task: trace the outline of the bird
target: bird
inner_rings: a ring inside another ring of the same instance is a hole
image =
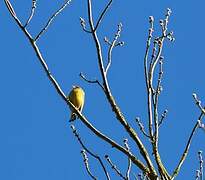
[[[84,90],[79,86],[72,86],[72,89],[67,97],[68,101],[69,100],[81,113],[84,105],[85,95],[85,94]],[[75,112],[74,113],[74,109],[70,106],[71,114],[70,118],[70,122],[76,120],[77,116]]]

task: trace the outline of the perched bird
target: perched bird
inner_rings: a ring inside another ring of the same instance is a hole
[[[69,94],[67,98],[68,98],[75,107],[76,107],[81,113],[84,105],[85,94],[84,91],[81,87],[77,86],[73,86],[73,87]],[[71,112],[70,121],[74,121],[77,117],[77,116],[74,112],[72,107],[70,107]]]

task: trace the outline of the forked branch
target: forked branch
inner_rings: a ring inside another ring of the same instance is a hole
[[[120,109],[116,103],[113,96],[112,96],[110,88],[108,82],[105,72],[105,70],[102,53],[101,44],[98,38],[96,31],[94,31],[94,25],[92,11],[92,2],[91,0],[87,0],[88,12],[88,16],[90,27],[92,34],[93,39],[96,47],[97,54],[99,67],[103,81],[103,83],[105,90],[105,94],[110,105],[117,118],[121,124],[130,136],[135,142],[137,145],[141,153],[147,164],[150,171],[150,176],[157,178],[157,174],[152,163],[148,153],[144,145],[141,141],[134,129],[130,126],[125,118],[122,113]]]
[[[94,29],[94,31],[96,31],[102,20],[106,13],[110,7],[113,1],[114,0],[109,0],[108,4],[106,6],[102,12],[98,20]]]
[[[72,128],[73,133],[84,150],[85,151],[89,154],[94,158],[99,161],[100,164],[105,174],[107,180],[110,180],[110,178],[109,174],[104,165],[102,160],[101,159],[99,155],[95,154],[89,150],[83,142],[79,134],[74,126],[75,125],[71,125],[71,130]],[[88,171],[89,168],[86,167],[87,171]],[[85,157],[84,160],[86,159]]]
[[[193,97],[196,104],[199,108],[201,110],[201,114],[199,115],[198,119],[193,128],[190,135],[186,145],[185,149],[177,166],[174,171],[172,176],[172,180],[177,176],[179,172],[181,167],[185,160],[188,154],[189,149],[191,144],[191,142],[195,133],[196,133],[197,128],[199,128],[201,124],[203,118],[205,114],[204,112],[204,108],[201,105],[201,101],[200,101],[195,93],[193,93]]]
[[[24,26],[25,29],[26,27],[30,22],[33,17],[33,16],[35,12],[37,0],[32,0],[32,5],[30,15],[27,20]]]
[[[112,51],[115,46],[116,48],[118,38],[120,37],[120,34],[122,30],[122,23],[119,23],[118,25],[118,29],[112,42],[108,44],[110,44],[110,46],[108,52],[108,62],[105,68],[105,76],[107,76],[107,73],[111,65],[112,59]]]
[[[98,84],[102,89],[104,92],[104,88],[103,85],[98,81],[100,80],[94,79],[96,80],[91,80],[87,79],[83,73],[82,72],[79,74],[82,79],[87,82],[93,84]]]
[[[97,178],[92,174],[90,169],[89,166],[88,157],[85,150],[82,150],[81,153],[83,157],[84,162],[86,169],[86,170],[91,178],[94,180],[97,180]]]
[[[37,41],[43,34],[48,28],[56,16],[62,12],[66,7],[66,6],[70,4],[72,0],[67,0],[54,14],[50,17],[46,24],[42,29],[37,35],[34,40],[35,41]]]
[[[158,101],[161,90],[161,83],[162,79],[163,71],[162,67],[163,63],[162,61],[163,59],[161,55],[162,53],[164,40],[167,38],[167,27],[169,18],[171,13],[171,9],[167,9],[167,12],[165,16],[165,19],[160,21],[161,28],[162,30],[162,34],[158,37],[154,38],[152,52],[150,49],[153,35],[154,28],[153,21],[154,23],[154,19],[151,15],[149,18],[150,27],[147,41],[144,59],[144,65],[145,79],[147,90],[147,101],[149,132],[149,136],[151,140],[153,152],[158,169],[158,171],[162,179],[170,179],[170,176],[163,164],[158,150],[159,128],[158,106]],[[159,63],[159,75],[158,77],[156,90],[154,89],[153,84],[153,79],[155,72],[155,68],[158,63]],[[148,63],[149,56],[149,52],[151,51],[151,58]],[[154,129],[155,131],[152,130]]]
[[[130,158],[134,164],[136,164],[142,171],[148,173],[146,174],[151,174],[150,169],[145,166],[141,161],[136,158],[133,154],[126,150],[127,149],[123,147],[118,144],[113,140],[102,133],[93,126],[82,114],[67,98],[60,86],[54,77],[49,70],[47,65],[35,41],[30,34],[24,27],[21,23],[19,19],[18,19],[14,10],[9,0],[4,0],[5,3],[11,15],[14,19],[19,27],[25,35],[29,41],[36,54],[36,55],[44,70],[47,76],[55,88],[57,92],[65,102],[68,106],[72,107],[75,112],[87,128],[88,128],[98,137],[109,144],[114,148],[115,148]]]
[[[125,176],[123,176],[123,175],[116,165],[113,163],[108,155],[105,155],[105,158],[110,165],[112,169],[116,172],[119,177],[125,180],[127,180]]]

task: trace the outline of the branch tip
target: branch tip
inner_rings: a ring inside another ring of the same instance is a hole
[[[167,16],[170,16],[172,12],[170,8],[167,8]]]
[[[37,35],[34,40],[37,41],[48,28],[56,16],[60,14],[66,7],[66,6],[70,4],[72,0],[69,0],[65,1],[63,5],[49,18],[46,24],[42,29]]]
[[[153,23],[154,21],[154,17],[153,16],[149,16],[149,23]]]
[[[30,15],[27,20],[24,26],[25,29],[26,27],[30,22],[34,15],[36,7],[37,7],[36,4],[37,4],[37,0],[32,0],[32,5]]]
[[[87,81],[85,82],[93,84],[97,84],[103,89],[101,90],[105,91],[104,86],[99,82],[100,81],[96,79],[92,80],[87,79],[83,73],[81,71],[79,75],[84,81]]]

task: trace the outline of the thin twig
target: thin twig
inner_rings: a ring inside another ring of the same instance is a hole
[[[33,17],[33,16],[35,12],[37,0],[32,0],[32,5],[30,15],[27,20],[24,26],[25,29],[26,27],[30,22]]]
[[[148,74],[148,87],[147,91],[148,95],[148,106],[149,122],[149,126],[150,136],[153,137],[152,140],[152,146],[153,152],[158,169],[162,179],[170,179],[170,176],[163,164],[159,153],[158,150],[158,144],[159,134],[158,129],[159,131],[158,108],[158,101],[159,93],[161,90],[161,81],[163,72],[162,71],[162,61],[160,64],[160,71],[158,79],[157,88],[157,92],[154,92],[153,84],[153,80],[155,69],[156,66],[158,62],[162,60],[161,55],[163,47],[163,43],[166,37],[168,21],[171,13],[171,9],[167,9],[167,12],[165,18],[165,22],[161,24],[161,20],[160,23],[162,31],[162,35],[160,37],[156,38],[155,39],[153,48],[156,48],[155,44],[156,42],[158,46],[158,50],[156,54],[155,56],[155,54],[156,50],[154,49],[152,54],[151,61]],[[152,115],[154,112],[154,128],[155,126],[154,138],[152,133],[153,132]]]
[[[201,102],[198,98],[196,93],[193,93],[192,95],[197,106],[204,115],[205,115],[205,107],[202,107]],[[199,121],[199,128],[203,128],[201,129],[205,130],[205,125],[201,122],[203,121]]]
[[[91,80],[87,79],[83,73],[81,72],[79,75],[82,79],[89,83],[93,84],[97,84],[101,87],[104,92],[105,90],[102,84],[97,80]]]
[[[199,124],[201,121],[204,115],[202,112],[199,117],[192,130],[188,140],[186,146],[182,155],[179,162],[172,175],[171,180],[173,180],[178,174],[182,165],[184,162],[188,154],[189,149],[191,144],[192,139],[196,131],[199,126]]]
[[[72,0],[67,0],[54,14],[50,17],[46,24],[43,28],[38,34],[35,38],[34,41],[37,41],[48,28],[49,26],[57,15],[61,13],[66,7],[66,6],[70,4]]]
[[[203,129],[205,132],[205,124],[201,122],[199,122],[199,128]]]
[[[96,31],[102,20],[107,11],[111,5],[113,1],[114,0],[110,0],[105,8],[102,12],[98,20],[94,29],[94,31]]]
[[[115,47],[120,46],[122,46],[126,43],[123,41],[121,41],[117,43],[116,42]]]
[[[103,83],[105,90],[105,94],[109,103],[110,103],[111,107],[117,118],[121,124],[123,126],[130,136],[135,142],[140,150],[140,152],[144,158],[147,164],[150,171],[149,176],[151,177],[155,177],[158,175],[157,174],[154,168],[153,164],[145,147],[141,141],[137,134],[134,130],[128,123],[122,113],[120,109],[117,105],[111,93],[109,86],[108,81],[105,74],[102,53],[101,45],[97,35],[96,31],[94,31],[94,27],[92,11],[92,4],[91,0],[87,0],[88,14],[89,22],[92,33],[93,38],[96,48],[98,60],[99,67],[103,81]]]
[[[108,38],[106,37],[104,37],[104,42],[108,44],[110,47],[112,44]]]
[[[202,119],[204,116],[205,115],[204,110],[205,106],[204,109],[201,105],[201,101],[200,101],[195,93],[193,93],[193,97],[195,101],[197,106],[198,106],[201,111],[201,113],[195,125],[192,130],[191,134],[189,138],[183,154],[182,155],[182,156],[178,164],[173,173],[172,178],[173,179],[177,176],[183,163],[185,161],[187,154],[188,156],[188,151],[190,147],[191,143],[191,141],[198,127],[199,128],[200,128],[202,120]]]
[[[130,157],[130,158],[134,164],[135,164],[141,169],[143,170],[141,171],[148,173],[148,174],[150,173],[148,168],[139,160],[130,152],[128,151],[124,148],[118,144],[113,140],[106,136],[94,127],[78,110],[77,109],[76,113],[84,124],[97,136],[108,143],[109,144],[114,148],[118,149],[120,151],[129,157]]]
[[[196,175],[195,180],[201,180],[199,179],[200,177],[200,171],[198,170],[196,170]]]
[[[147,102],[148,108],[149,126],[149,136],[151,137],[151,141],[153,149],[153,152],[155,156],[156,164],[157,162],[159,172],[165,172],[162,174],[167,174],[165,175],[169,177],[169,176],[161,161],[160,156],[158,152],[158,150],[155,142],[156,142],[153,135],[153,117],[152,112],[153,114],[152,105],[152,101],[153,95],[152,97],[153,92],[152,83],[152,78],[154,71],[153,72],[151,71],[152,65],[150,65],[149,69],[149,73],[147,67],[148,56],[150,47],[150,46],[152,35],[154,27],[153,26],[154,19],[151,15],[149,19],[150,24],[148,40],[147,41],[147,45],[144,60],[144,64],[145,76],[147,91]],[[158,51],[158,56],[160,52],[161,55],[161,52],[162,51]],[[162,46],[159,47],[162,48]],[[157,56],[155,57],[156,59],[157,57]],[[155,116],[154,118],[156,118]],[[153,74],[150,74],[151,73]]]
[[[158,47],[158,52],[155,59],[154,60],[150,67],[149,72],[149,80],[150,86],[152,86],[153,76],[155,68],[160,58],[162,50],[163,44],[163,42],[167,35],[167,29],[169,18],[171,14],[171,11],[168,7],[167,12],[165,16],[165,20],[160,20],[160,24],[162,28],[162,33],[161,37],[156,38],[155,41],[157,41]]]
[[[125,44],[124,41],[119,41],[121,42],[116,43],[118,42],[115,43],[114,47],[121,46],[123,46]],[[104,37],[104,41],[110,46],[112,46],[112,41],[111,43],[107,37]]]
[[[9,11],[13,17],[14,19],[18,19],[14,10],[9,0],[4,0],[5,3]]]
[[[147,66],[149,53],[151,42],[151,40],[153,36],[154,28],[154,18],[155,17],[151,16],[149,18],[149,23],[150,25],[148,33],[148,37],[146,43],[146,47],[144,59],[144,66],[145,80],[147,89],[149,88],[148,79],[148,64]],[[151,54],[153,55],[155,54]],[[151,56],[153,57],[155,56]]]
[[[105,155],[105,157],[107,161],[110,165],[111,167],[122,179],[127,180],[126,177],[125,178],[121,172],[117,167],[111,160],[108,155]]]
[[[146,44],[146,47],[144,59],[144,72],[147,91],[147,101],[148,109],[149,125],[149,135],[153,140],[153,132],[152,123],[153,125],[151,106],[152,106],[151,103],[151,88],[149,84],[148,66],[148,58],[150,49],[151,41],[153,34],[152,36],[154,29],[154,18],[155,17],[151,16],[149,18],[149,24],[150,24],[148,36]]]
[[[158,77],[156,90],[155,97],[155,101],[154,101],[156,105],[157,107],[158,105],[158,99],[160,94],[162,90],[161,84],[163,75],[163,62],[164,58],[161,56],[160,55],[159,66],[159,73]]]
[[[169,110],[165,109],[161,116],[161,119],[159,121],[159,125],[158,126],[160,127],[164,121],[167,116],[168,111]]]
[[[161,92],[161,84],[163,73],[163,59],[164,58],[160,57],[159,66],[159,72],[157,84],[156,90],[155,97],[153,97],[154,101],[154,118],[155,134],[154,132],[155,141],[154,141],[156,149],[158,147],[159,131],[159,126],[158,111],[158,104],[159,96]]]
[[[156,57],[157,47],[158,44],[156,40],[154,40],[152,50],[151,59],[149,64],[149,68],[152,66],[153,62]]]
[[[130,158],[128,158],[128,165],[126,173],[126,177],[125,175],[126,179],[127,180],[131,179],[130,178],[130,174],[131,168],[132,163]],[[125,148],[129,151],[130,151],[130,148],[128,143],[128,139],[124,139],[124,142],[123,140]]]
[[[162,51],[163,47],[163,43],[165,38],[163,36],[159,38],[157,42],[158,48],[158,49],[155,59],[154,59],[152,64],[150,65],[149,72],[149,86],[151,89],[153,93],[154,88],[153,90],[153,84],[152,86],[153,82],[153,79],[155,68],[161,56]]]
[[[88,153],[93,157],[98,160],[106,176],[107,180],[110,180],[109,174],[106,169],[104,165],[102,160],[101,160],[100,156],[99,156],[96,154],[95,154],[88,149],[84,144],[81,138],[74,125],[71,125],[71,128],[73,133],[84,150]]]
[[[118,39],[120,36],[120,34],[122,30],[122,23],[119,23],[118,28],[118,29],[112,42],[109,48],[108,53],[108,62],[105,68],[105,75],[107,75],[107,73],[111,64],[112,60],[112,51],[113,49],[116,45],[116,43]]]
[[[203,160],[202,151],[200,151],[198,152],[199,164],[199,168],[200,169],[196,170],[196,175],[195,180],[204,180],[203,177],[203,164],[204,164]]]
[[[197,93],[193,93],[193,97],[195,101],[196,104],[203,114],[205,114],[205,109],[202,107],[201,102],[198,98],[196,94]]]
[[[91,31],[86,29],[86,25],[85,21],[81,16],[80,18],[80,22],[81,26],[85,32],[89,33],[93,33]]]
[[[106,136],[93,126],[81,113],[73,104],[69,101],[59,85],[48,69],[48,67],[38,47],[34,41],[32,37],[28,31],[24,28],[19,20],[11,10],[10,12],[10,6],[12,7],[9,1],[7,0],[4,0],[5,4],[6,4],[9,11],[11,15],[14,19],[19,27],[23,32],[28,39],[35,52],[37,57],[43,68],[46,74],[58,93],[66,103],[68,106],[72,107],[75,112],[87,128],[88,128],[98,137],[109,144],[113,147],[117,149],[121,152],[128,156],[132,161],[133,163],[139,167],[142,171],[147,173],[150,174],[150,170],[138,159],[132,154],[129,152],[123,147],[118,144],[113,140]],[[9,2],[9,6],[8,3],[8,1]]]
[[[90,170],[88,161],[88,157],[85,150],[82,150],[81,153],[83,157],[85,166],[86,168],[86,170],[91,178],[94,180],[97,180],[97,178],[92,174]]]
[[[140,118],[138,117],[135,119],[140,129],[144,135],[145,136],[151,140],[151,138],[145,131],[145,130],[144,126],[140,120]]]
[[[200,180],[204,180],[203,175],[203,167],[204,161],[203,160],[202,151],[199,151],[198,154],[199,158],[198,156],[199,160],[199,166],[200,164],[199,168],[200,176]]]

